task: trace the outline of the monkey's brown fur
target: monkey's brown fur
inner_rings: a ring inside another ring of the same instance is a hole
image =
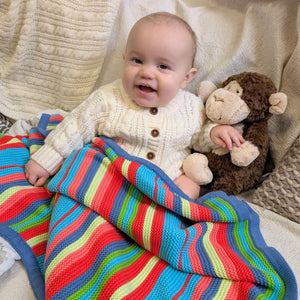
[[[257,146],[260,152],[259,156],[249,165],[245,167],[241,167],[234,165],[231,161],[230,154],[222,155],[218,155],[211,152],[207,154],[210,168],[214,176],[211,187],[210,185],[211,190],[224,190],[228,195],[232,194],[235,195],[244,191],[248,190],[257,184],[261,177],[265,166],[269,147],[268,124],[268,120],[272,114],[268,111],[270,106],[269,98],[272,94],[278,92],[272,81],[266,75],[250,72],[245,72],[230,77],[223,82],[221,87],[225,87],[231,81],[237,81],[243,89],[242,99],[246,102],[251,111],[247,118],[242,123],[244,124],[243,133],[245,140],[250,141]]]

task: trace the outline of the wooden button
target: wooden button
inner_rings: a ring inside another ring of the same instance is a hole
[[[150,109],[150,112],[152,115],[156,115],[158,113],[158,109],[154,107]]]
[[[154,159],[155,155],[153,152],[148,152],[147,154],[147,158],[150,160]]]
[[[153,129],[151,132],[151,134],[153,137],[157,137],[159,135],[159,131],[157,129]]]

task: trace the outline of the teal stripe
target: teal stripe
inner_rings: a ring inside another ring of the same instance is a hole
[[[221,198],[219,197],[215,197],[205,201],[204,203],[211,208],[217,211],[220,215],[223,222],[238,222],[238,218],[236,213],[234,209],[230,204]]]
[[[283,286],[283,282],[274,274],[275,272],[273,268],[269,264],[263,255],[253,244],[251,238],[249,234],[248,220],[235,224],[234,234],[237,241],[237,244],[241,252],[245,258],[256,270],[251,270],[258,284],[264,286],[268,289],[276,287],[272,292],[270,299],[280,299],[279,297],[280,291]],[[270,289],[265,292],[270,293]]]

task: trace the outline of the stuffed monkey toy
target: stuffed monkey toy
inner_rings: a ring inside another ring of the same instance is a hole
[[[206,154],[209,166],[213,174],[213,180],[210,188],[212,191],[221,190],[225,192],[229,195],[235,195],[244,191],[248,190],[257,184],[263,173],[266,162],[269,147],[268,124],[268,119],[274,114],[282,114],[285,110],[287,103],[287,97],[284,93],[278,92],[271,79],[262,74],[251,72],[245,72],[231,76],[225,80],[218,89],[211,83],[207,81],[201,82],[198,89],[198,93],[206,104],[206,113],[208,118],[214,123],[231,125],[240,131],[246,141],[239,147],[233,146],[232,152],[222,148],[217,148]],[[200,175],[195,167],[195,162],[200,158],[191,154],[183,164],[183,169],[187,176],[194,178]],[[203,162],[203,156],[199,159]]]

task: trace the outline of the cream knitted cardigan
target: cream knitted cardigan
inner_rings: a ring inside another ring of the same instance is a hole
[[[127,95],[122,86],[120,79],[110,84],[106,85],[92,93],[90,97],[70,113],[45,140],[45,145],[31,157],[52,174],[55,171],[64,158],[90,141],[95,135],[104,135],[112,138],[125,150],[132,155],[147,159],[160,167],[172,180],[182,174],[181,168],[183,159],[190,153],[190,147],[195,147],[200,150],[207,151],[212,147],[212,142],[208,135],[212,125],[203,126],[205,119],[205,114],[202,100],[193,94],[183,90],[179,90],[178,94],[167,106],[156,109],[143,108],[135,104]]]

